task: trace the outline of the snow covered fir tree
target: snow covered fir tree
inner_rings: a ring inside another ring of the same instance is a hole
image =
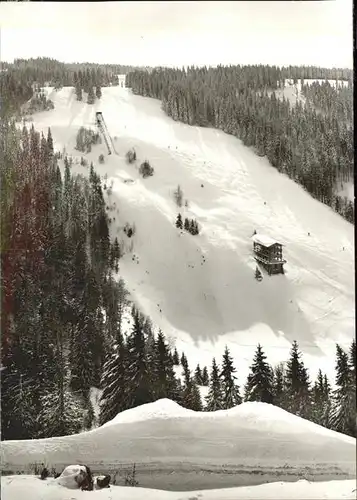
[[[93,388],[100,391],[98,425],[103,425],[125,410],[164,398],[170,399],[193,411],[228,410],[244,402],[270,403],[326,427],[356,437],[356,341],[349,348],[336,344],[335,380],[329,380],[321,369],[314,381],[305,364],[298,342],[294,342],[284,364],[271,365],[263,345],[257,344],[246,381],[242,382],[240,365],[233,357],[228,344],[207,366],[192,364],[188,352],[180,352],[166,333],[155,326],[130,299],[120,266],[124,251],[120,239],[111,236],[111,215],[107,208],[104,183],[93,163],[88,163],[87,176],[74,173],[72,158],[55,150],[51,129],[41,134],[32,126],[19,127],[16,119],[22,116],[22,106],[35,96],[34,81],[40,86],[73,87],[75,101],[91,108],[104,98],[104,87],[117,85],[118,73],[128,73],[128,81],[134,93],[161,99],[164,111],[175,120],[190,124],[217,128],[240,138],[262,155],[266,154],[273,167],[300,183],[310,194],[331,207],[348,221],[354,222],[354,206],[336,192],[336,183],[352,177],[353,139],[351,106],[348,101],[352,91],[351,73],[344,75],[349,83],[344,91],[335,90],[328,84],[302,87],[307,99],[323,108],[323,114],[298,105],[293,114],[287,103],[260,89],[262,81],[276,90],[287,77],[318,76],[319,68],[234,67],[143,70],[117,65],[71,65],[45,58],[37,60],[17,60],[0,74],[2,97],[0,129],[1,218],[2,312],[1,428],[3,440],[43,438],[77,433],[97,425],[90,395]],[[187,217],[182,188],[175,190],[175,215],[169,222],[178,238],[188,238],[192,246],[203,234],[195,218]],[[78,151],[87,154],[99,139],[82,127],[73,139]],[[253,269],[249,275],[259,291],[267,280],[258,284],[262,274]],[[48,102],[39,97],[35,103],[44,112],[52,112]],[[278,123],[290,121],[285,133]],[[308,149],[303,140],[309,136]],[[343,124],[336,119],[342,115]]]

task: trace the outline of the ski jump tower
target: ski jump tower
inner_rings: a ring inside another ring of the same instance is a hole
[[[105,122],[103,117],[102,112],[96,112],[96,123],[99,129],[102,134],[108,150],[108,155],[112,154],[112,150],[116,155],[117,153],[112,140],[109,133]]]

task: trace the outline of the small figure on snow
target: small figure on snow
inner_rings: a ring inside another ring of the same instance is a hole
[[[44,466],[42,470],[40,475],[40,479],[43,480],[47,479],[49,476],[50,475],[48,469],[43,465],[45,464],[41,464]]]
[[[262,274],[258,267],[256,267],[255,274],[255,279],[258,281],[262,281],[262,278],[263,280]]]

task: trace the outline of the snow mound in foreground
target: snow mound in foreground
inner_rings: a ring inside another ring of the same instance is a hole
[[[356,498],[355,489],[356,485],[354,480],[315,482],[309,482],[305,480],[294,482],[277,482],[255,486],[241,487],[217,490],[205,490],[186,492],[172,492],[152,489],[134,488],[115,486],[95,492],[75,490],[71,491],[69,496],[63,488],[57,484],[55,480],[41,481],[32,476],[8,476],[2,478],[2,491],[4,500],[17,500],[25,496],[27,500],[66,500],[70,498],[74,500],[86,500],[93,499],[93,495],[100,500],[140,500],[144,498],[148,500],[246,500],[267,500],[280,499],[319,500],[323,498],[332,500],[351,500]]]
[[[233,408],[226,410],[220,410],[212,412],[198,412],[184,408],[174,401],[165,398],[149,403],[121,412],[113,419],[102,426],[101,428],[119,424],[141,422],[148,421],[154,419],[200,419],[211,420],[232,419],[240,423],[242,429],[247,428],[253,429],[257,428],[261,429],[264,428],[268,431],[279,433],[300,433],[308,431],[328,436],[333,436],[338,439],[347,443],[355,442],[353,438],[333,431],[307,420],[292,414],[274,405],[260,402],[246,402]]]
[[[91,431],[75,435],[36,440],[6,441],[2,443],[2,465],[6,471],[27,470],[28,464],[45,462],[58,468],[72,463],[87,464],[92,470],[106,471],[108,467],[114,468],[121,464],[139,463],[162,464],[187,463],[201,465],[209,464],[215,467],[230,464],[240,468],[258,466],[276,470],[276,475],[286,472],[285,465],[298,470],[306,466],[311,471],[311,465],[327,474],[337,470],[339,474],[355,475],[356,440],[295,416],[281,409],[265,403],[244,403],[232,409],[213,412],[196,412],[182,408],[177,403],[164,399],[119,414],[111,423]]]
[[[152,403],[148,403],[119,413],[115,418],[103,425],[103,427],[116,424],[137,422],[152,419],[161,418],[165,419],[170,418],[185,417],[192,416],[196,414],[193,410],[189,410],[182,407],[174,401],[165,398],[156,401]]]

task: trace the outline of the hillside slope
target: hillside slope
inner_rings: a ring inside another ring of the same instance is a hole
[[[305,355],[306,364],[315,372],[320,367],[332,377],[336,341],[347,348],[354,334],[354,280],[353,227],[327,207],[313,199],[300,187],[270,166],[264,158],[259,158],[238,140],[219,131],[184,125],[165,116],[158,101],[133,95],[126,88],[104,88],[101,100],[90,106],[83,102],[77,102],[72,88],[64,88],[57,92],[49,90],[56,109],[34,115],[34,126],[41,131],[51,127],[56,148],[78,157],[82,154],[74,150],[79,126],[95,127],[95,111],[101,110],[119,155],[106,156],[104,165],[98,165],[98,155],[106,152],[105,145],[95,146],[87,158],[93,160],[100,175],[108,174],[108,184],[113,180],[113,189],[107,204],[115,207],[112,213],[115,218],[111,226],[113,234],[125,238],[122,229],[126,220],[136,225],[132,254],[128,252],[121,261],[120,270],[133,299],[166,335],[175,339],[178,349],[184,349],[191,363],[210,364],[213,355],[220,356],[226,343],[230,346],[241,376],[245,376],[257,343],[263,345],[271,363],[286,360],[292,340],[296,339]],[[286,275],[266,278],[260,283],[254,279],[255,262],[252,256],[251,237],[254,229],[275,238],[285,245]],[[190,207],[181,209],[183,216],[195,217],[201,227],[200,235],[181,234],[174,225],[178,210],[173,200],[173,192],[180,183]],[[142,179],[137,168],[147,158],[155,169],[154,177]],[[136,148],[138,158],[137,166],[126,164],[125,154],[131,146]],[[85,174],[87,169],[78,165],[74,169]]]

